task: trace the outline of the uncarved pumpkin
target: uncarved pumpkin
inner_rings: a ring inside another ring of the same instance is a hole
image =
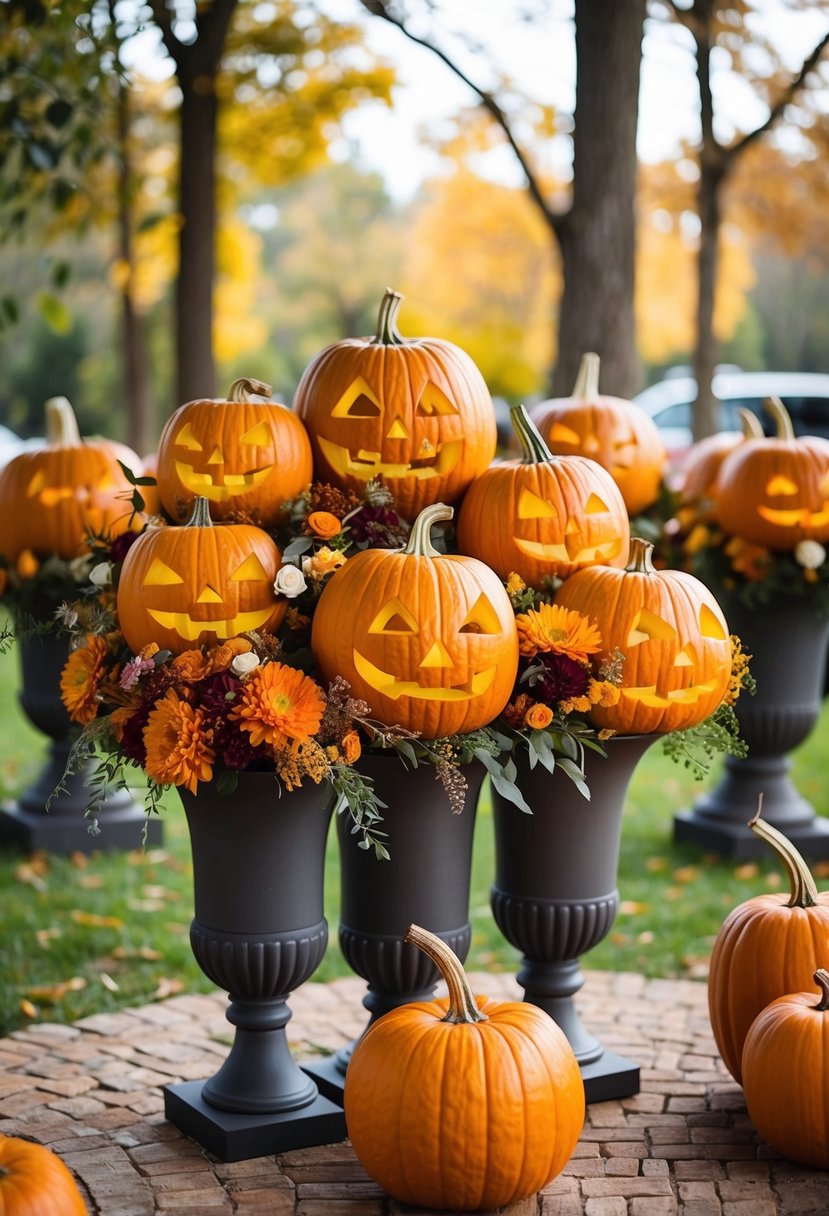
[[[356,1046],[346,1073],[344,1104],[347,1130],[356,1154],[370,1176],[390,1194],[405,1204],[456,1211],[499,1208],[533,1194],[560,1172],[576,1147],[584,1119],[584,1090],[578,1063],[564,1034],[544,1011],[526,1002],[500,1002],[473,995],[460,962],[440,938],[412,925],[403,939],[426,951],[441,971],[449,989],[449,999],[401,1005],[375,1022]]]
[[[764,822],[758,814],[750,823],[751,830],[774,849],[786,867],[790,883],[790,894],[774,893],[760,895],[743,902],[726,917],[715,941],[710,963],[708,985],[709,1014],[714,1037],[726,1067],[738,1083],[742,1080],[742,1056],[746,1037],[754,1019],[766,1005],[781,996],[807,988],[816,969],[829,958],[829,892],[818,893],[812,876],[802,856],[781,832]]]
[[[87,1208],[70,1171],[57,1155],[45,1147],[22,1139],[0,1135],[0,1215],[5,1216],[87,1216]]]
[[[371,338],[346,339],[328,346],[313,359],[304,372],[292,403],[311,433],[317,478],[362,494],[369,479],[381,477],[394,496],[396,507],[405,518],[412,520],[425,506],[438,502],[455,503],[473,479],[488,466],[496,451],[497,431],[493,403],[483,377],[471,358],[460,347],[440,338],[403,339],[396,325],[402,295],[387,289],[381,303],[376,334]]]
[[[759,419],[749,410],[741,408],[740,413],[742,427],[741,431],[726,431],[704,438],[692,446],[683,464],[680,497],[682,502],[702,506],[706,514],[716,495],[716,484],[723,460],[746,439],[763,439],[763,431]]]

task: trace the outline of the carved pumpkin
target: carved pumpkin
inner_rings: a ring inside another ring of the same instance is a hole
[[[501,582],[489,568],[473,558],[440,554],[430,543],[431,524],[452,517],[452,508],[438,503],[419,513],[404,551],[367,549],[352,557],[332,575],[317,604],[312,627],[312,651],[326,681],[342,676],[350,683],[354,695],[370,704],[372,716],[387,725],[399,724],[430,739],[480,728],[497,716],[509,698],[517,671],[518,641],[513,609]]]
[[[594,725],[626,734],[664,733],[693,726],[705,719],[719,706],[728,687],[731,667],[731,648],[727,625],[719,606],[710,591],[690,574],[672,570],[657,571],[651,562],[652,544],[632,537],[629,565],[623,571],[595,565],[568,578],[555,595],[555,602],[592,618],[600,630],[607,657],[617,650],[624,656],[620,701],[614,706],[594,706],[590,715]]]
[[[748,409],[739,409],[743,429],[739,432],[725,431],[706,437],[692,446],[683,465],[680,495],[682,503],[694,503],[706,513],[713,504],[716,493],[716,485],[723,460],[746,439],[763,439],[763,428],[756,416]]]
[[[789,416],[781,401],[770,397],[763,404],[776,420],[777,434],[774,438],[751,439],[741,444],[723,460],[718,476],[716,518],[725,533],[778,550],[792,550],[803,539],[829,540],[829,441],[818,437],[796,437]]]
[[[600,357],[593,352],[583,355],[576,383],[571,397],[544,401],[532,410],[531,417],[553,454],[566,456],[579,455],[595,460],[609,472],[620,489],[629,514],[635,515],[653,504],[659,495],[666,454],[657,426],[643,409],[630,401],[598,394]]]
[[[0,552],[13,561],[25,549],[41,555],[55,554],[68,560],[86,550],[89,534],[114,536],[126,531],[134,517],[131,505],[132,488],[108,446],[111,441],[83,442],[70,404],[64,396],[48,399],[45,406],[47,442],[45,447],[16,455],[0,472]],[[135,468],[142,469],[140,458],[122,445],[117,446],[129,455]]]
[[[523,458],[494,463],[472,483],[461,506],[458,524],[458,546],[460,551],[482,559],[505,580],[514,570],[531,586],[540,587],[546,578],[567,576],[591,564],[625,565],[629,539],[629,523],[621,493],[609,473],[595,462],[582,456],[556,457],[549,450],[521,405],[510,408],[511,420],[523,449]]]
[[[748,1031],[742,1055],[743,1085],[748,1112],[760,1136],[787,1159],[820,1169],[829,1169],[829,1114],[826,1107],[829,1082],[829,972],[819,967],[812,978],[820,993],[801,991],[780,996],[760,1012]]]
[[[317,477],[362,494],[367,480],[380,476],[393,494],[399,513],[411,520],[423,507],[439,501],[454,503],[472,480],[488,466],[496,451],[497,432],[493,404],[485,382],[469,355],[450,342],[436,338],[403,339],[396,326],[402,296],[388,289],[380,306],[377,333],[373,338],[348,339],[328,346],[309,363],[297,389],[293,405],[306,423],[312,440]]]
[[[255,516],[264,528],[278,522],[283,504],[303,491],[312,479],[311,445],[303,424],[291,410],[271,400],[252,400],[252,395],[270,397],[271,386],[245,378],[234,381],[226,400],[194,400],[180,407],[167,422],[160,438],[157,463],[158,488],[162,504],[173,520],[185,520],[197,495],[210,501],[212,518],[221,520],[240,510]]]
[[[369,1175],[393,1197],[420,1210],[426,1207],[454,1212],[500,1208],[534,1194],[562,1170],[576,1146],[585,1116],[584,1090],[578,1063],[564,1034],[546,1012],[526,1002],[500,1002],[473,995],[459,960],[438,937],[412,925],[403,939],[423,949],[440,969],[449,989],[449,998],[400,1006],[375,1022],[357,1044],[346,1072],[344,1105],[348,1133],[356,1154]]]
[[[70,1171],[55,1153],[41,1145],[17,1138],[0,1135],[0,1211],[5,1216],[87,1216],[87,1208]]]
[[[742,1061],[744,1042],[754,1019],[767,1004],[779,997],[808,987],[815,969],[829,957],[829,892],[818,893],[815,882],[802,856],[783,834],[762,820],[758,813],[749,825],[754,833],[770,845],[783,861],[789,877],[790,892],[763,894],[743,902],[727,916],[717,936],[711,956],[708,985],[709,1011],[713,1035],[727,1069],[739,1083],[742,1079]]]
[[[214,644],[253,630],[268,631],[277,628],[288,608],[285,599],[275,595],[273,585],[282,555],[267,533],[250,525],[212,525],[207,499],[197,498],[187,525],[150,529],[140,536],[126,554],[118,583],[117,604],[122,633],[135,654],[152,641],[175,654],[203,644]]]

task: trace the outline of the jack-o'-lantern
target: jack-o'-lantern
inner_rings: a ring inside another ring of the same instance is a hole
[[[583,570],[566,580],[556,593],[555,602],[593,619],[602,635],[605,659],[618,650],[624,657],[620,700],[614,707],[594,706],[589,714],[594,725],[626,734],[663,733],[695,726],[718,708],[728,687],[731,668],[731,646],[726,621],[716,599],[701,582],[688,573],[671,570],[656,571],[651,560],[652,544],[632,537],[629,563],[624,570],[596,566]]]
[[[284,503],[300,494],[312,479],[312,449],[303,424],[293,411],[269,399],[272,387],[246,377],[233,382],[226,400],[195,400],[181,406],[166,423],[159,442],[157,476],[160,499],[169,516],[180,521],[187,517],[197,496],[209,499],[213,519],[224,519],[239,511],[255,518],[264,527],[277,523]]]
[[[570,397],[544,401],[532,410],[532,418],[551,451],[558,455],[580,455],[595,460],[609,472],[620,489],[629,515],[639,514],[658,499],[666,452],[657,427],[647,413],[635,403],[612,396],[600,395],[598,390],[600,363],[599,356],[591,352],[583,356],[576,384]]]
[[[0,472],[0,552],[13,561],[25,549],[40,555],[55,554],[69,560],[86,549],[89,535],[113,537],[130,528],[135,518],[131,505],[132,487],[108,445],[110,441],[82,441],[71,405],[63,396],[46,401],[46,447],[18,454]],[[139,456],[119,444],[122,453],[129,453],[132,468],[142,469]]]
[[[361,494],[368,479],[381,477],[393,495],[401,515],[411,519],[425,506],[437,502],[455,503],[472,480],[487,467],[495,454],[497,435],[493,403],[483,377],[469,356],[452,342],[434,338],[404,339],[396,328],[401,295],[388,289],[381,304],[376,335],[372,338],[349,339],[332,344],[319,353],[306,368],[296,392],[294,406],[307,425],[313,447],[317,477]]]
[[[404,550],[367,549],[352,557],[334,573],[318,601],[312,627],[312,651],[326,681],[341,675],[350,683],[353,695],[367,702],[374,717],[386,725],[400,725],[430,739],[475,730],[495,718],[509,699],[517,671],[518,641],[514,613],[503,586],[491,569],[473,558],[440,554],[431,544],[430,531],[434,522],[452,518],[452,507],[437,503],[419,513]]]
[[[741,432],[728,431],[709,436],[694,444],[685,459],[681,474],[680,500],[683,504],[693,504],[706,516],[713,505],[719,471],[725,457],[746,439],[763,439],[763,430],[759,420],[752,412],[746,409],[740,409]]]
[[[462,504],[458,522],[458,546],[461,552],[478,557],[505,579],[514,570],[531,586],[540,587],[545,579],[566,577],[583,567],[597,563],[620,566],[626,562],[629,539],[629,522],[622,495],[609,473],[595,462],[582,456],[556,457],[550,451],[521,405],[511,407],[510,418],[524,452],[523,458],[494,463],[471,484]]]
[[[118,585],[117,604],[121,630],[134,653],[151,642],[176,654],[203,644],[215,644],[249,631],[271,631],[278,627],[288,607],[284,598],[276,596],[273,584],[282,559],[279,549],[267,534],[255,526],[212,524],[207,499],[197,498],[188,524],[146,530],[131,547],[124,560]]]
[[[829,541],[829,441],[818,437],[796,437],[787,410],[777,398],[768,398],[763,405],[776,421],[776,437],[752,439],[741,444],[722,461],[716,487],[716,519],[725,533],[774,549],[791,551],[804,539]]]

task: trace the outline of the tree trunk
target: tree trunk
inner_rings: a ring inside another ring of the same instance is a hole
[[[717,360],[718,346],[713,327],[713,321],[718,265],[718,245],[721,215],[719,194],[722,175],[720,170],[702,161],[699,188],[699,210],[700,228],[698,258],[698,293],[696,323],[696,341],[693,363],[697,387],[697,395],[693,413],[693,438],[697,441],[720,430],[720,423],[716,400],[713,393],[712,381]]]
[[[574,138],[574,181],[572,209],[557,222],[563,265],[564,289],[560,307],[559,350],[552,389],[557,396],[571,393],[582,353],[593,350],[602,358],[602,391],[627,398],[640,387],[641,373],[635,339],[634,294],[636,139],[640,69],[645,0],[616,0],[611,4],[598,4],[593,0],[575,0],[577,79]]]

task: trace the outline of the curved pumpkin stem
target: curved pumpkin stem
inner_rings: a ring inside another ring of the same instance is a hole
[[[572,394],[574,398],[590,400],[598,396],[599,390],[600,358],[594,351],[583,354],[580,364],[579,370]]]
[[[405,341],[397,327],[397,320],[399,311],[403,298],[402,294],[390,288],[386,288],[379,310],[376,334],[371,344],[382,345],[404,345]]]
[[[471,1024],[490,1020],[478,1007],[462,965],[456,955],[440,938],[416,925],[411,924],[402,940],[416,946],[430,957],[438,968],[449,990],[449,1008],[442,1021],[456,1024],[463,1023]]]
[[[510,421],[521,445],[523,454],[522,462],[526,464],[534,464],[548,462],[557,463],[558,458],[552,453],[534,423],[529,416],[523,404],[510,406]]]
[[[184,526],[189,527],[210,527],[214,525],[210,515],[209,502],[207,498],[199,496],[195,498],[191,515]]]
[[[779,398],[773,396],[765,399],[763,403],[764,408],[774,419],[776,427],[776,437],[781,440],[790,441],[795,440],[796,436],[791,419],[783,403]]]
[[[419,514],[415,520],[403,553],[414,556],[422,556],[434,558],[443,556],[431,543],[430,533],[432,525],[443,520],[452,520],[454,513],[453,507],[441,503],[437,503],[424,508]]]
[[[822,969],[818,969],[814,974],[813,978],[815,982],[821,990],[821,996],[819,1002],[814,1008],[818,1011],[824,1012],[829,1008],[829,971]]]
[[[249,401],[252,394],[270,399],[272,395],[272,386],[254,378],[241,377],[232,383],[226,401],[241,403]]]
[[[779,831],[761,819],[762,800],[757,812],[748,825],[755,834],[771,846],[777,852],[785,867],[789,876],[791,893],[787,906],[791,908],[804,908],[814,906],[818,901],[818,891],[813,877],[804,859],[792,843]]]
[[[741,422],[741,427],[743,435],[746,439],[764,439],[764,434],[762,425],[756,415],[751,411],[741,406],[738,412]]]
[[[654,548],[653,544],[639,537],[631,537],[628,562],[624,572],[632,573],[653,574],[657,573],[652,561],[652,555]]]
[[[82,441],[76,418],[69,400],[64,396],[56,396],[48,399],[45,403],[46,433],[47,445],[64,447],[81,445]]]

